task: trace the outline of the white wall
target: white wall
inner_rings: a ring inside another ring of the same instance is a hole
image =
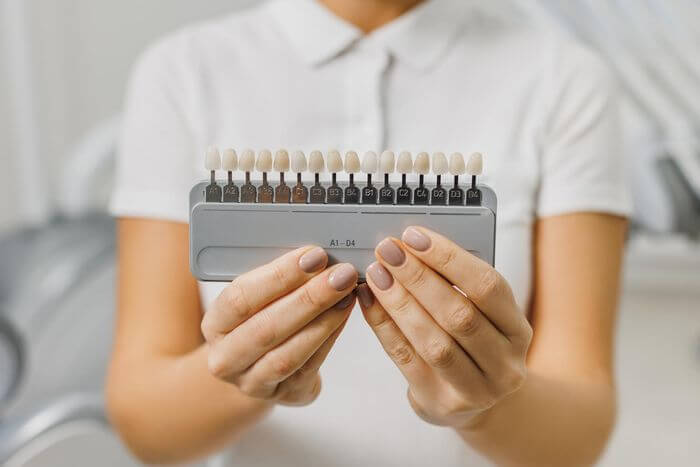
[[[124,86],[131,65],[138,54],[153,39],[185,23],[225,13],[256,2],[252,0],[118,0],[19,0],[25,3],[31,32],[32,62],[35,74],[36,96],[40,135],[39,146],[47,159],[46,174],[54,174],[61,168],[64,155],[88,128],[96,123],[118,112],[121,104]],[[15,207],[13,195],[22,181],[15,180],[11,157],[18,150],[17,134],[12,128],[15,120],[7,90],[8,64],[0,46],[0,231],[21,224],[22,216]]]

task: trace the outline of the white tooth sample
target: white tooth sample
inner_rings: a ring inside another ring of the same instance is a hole
[[[234,149],[226,149],[223,154],[222,161],[222,166],[223,170],[230,172],[235,172],[238,168],[238,155]]]
[[[377,172],[378,166],[378,157],[376,153],[372,151],[368,151],[364,155],[362,163],[362,171],[367,174],[373,174]]]
[[[358,154],[354,151],[350,151],[346,153],[345,160],[344,169],[346,173],[353,174],[357,173],[361,170],[361,166]]]
[[[278,150],[275,156],[274,163],[274,171],[282,173],[288,172],[290,168],[290,160],[288,152],[285,150]]]
[[[307,169],[307,160],[305,155],[303,151],[296,151],[292,158],[292,171],[297,174],[305,172]]]
[[[406,151],[400,153],[397,164],[397,169],[398,173],[403,174],[409,174],[413,172],[413,159],[411,153]]]
[[[483,155],[480,153],[475,153],[471,155],[467,164],[466,170],[468,174],[474,176],[478,176],[482,175],[483,171]]]
[[[383,174],[390,174],[394,173],[396,165],[395,154],[391,151],[384,151],[381,155],[380,159],[379,168],[379,172]]]
[[[343,171],[343,162],[339,152],[334,150],[328,151],[327,159],[327,163],[328,171],[332,173],[337,173]]]
[[[239,169],[244,172],[253,172],[255,169],[255,164],[256,160],[254,151],[247,148],[242,154],[239,161]]]
[[[447,173],[449,168],[448,162],[445,154],[441,152],[438,152],[433,155],[433,163],[432,161],[433,169],[433,173],[437,175],[443,175]]]
[[[426,175],[430,173],[430,158],[429,154],[425,152],[422,152],[417,155],[414,166],[414,170],[416,174],[422,175]]]
[[[309,158],[309,171],[314,174],[323,173],[325,170],[325,161],[323,155],[320,151],[311,151]]]
[[[213,171],[220,170],[222,162],[220,153],[217,147],[212,146],[207,149],[205,160],[205,168],[209,171]]]
[[[464,158],[462,154],[457,152],[452,154],[450,158],[450,163],[449,168],[451,174],[457,176],[465,174],[465,165]]]
[[[266,173],[271,172],[273,164],[272,155],[269,150],[261,150],[258,156],[256,167],[257,172]]]

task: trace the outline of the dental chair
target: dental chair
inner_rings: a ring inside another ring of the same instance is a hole
[[[119,119],[112,119],[95,128],[71,154],[59,187],[57,214],[47,225],[20,230],[0,239],[0,465],[9,467],[104,466],[126,467],[141,465],[128,452],[113,431],[106,417],[103,396],[104,379],[112,342],[114,310],[115,256],[115,222],[106,213],[105,207],[110,190]]]
[[[11,467],[78,466],[86,465],[117,466],[139,465],[127,452],[113,433],[106,418],[102,396],[104,374],[110,350],[114,307],[114,222],[106,214],[75,207],[69,216],[62,210],[48,225],[21,230],[0,239],[0,387],[0,465]],[[97,172],[73,178],[72,186],[90,187]],[[93,151],[91,157],[100,163],[91,167],[97,169],[111,162],[111,154]]]

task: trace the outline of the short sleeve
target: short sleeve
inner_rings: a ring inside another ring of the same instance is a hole
[[[626,216],[630,214],[632,209],[631,197],[626,179],[623,142],[618,104],[619,97],[616,80],[603,62],[585,48],[570,45],[553,61],[551,95],[553,99],[549,108],[542,139],[540,184],[536,212],[539,218],[575,212],[600,212]]]
[[[115,187],[110,201],[110,213],[117,217],[145,217],[184,222],[188,221],[188,199],[189,191],[197,175],[193,163],[193,130],[187,120],[186,97],[189,94],[182,66],[170,52],[173,44],[169,42],[162,42],[150,48],[139,60],[135,66],[128,86],[122,132],[117,154]]]

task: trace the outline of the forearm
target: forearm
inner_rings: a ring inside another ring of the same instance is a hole
[[[605,446],[614,425],[616,407],[614,389],[606,383],[578,382],[550,377],[540,374],[532,369],[523,387],[475,420],[473,425],[458,431],[463,439],[474,448],[500,465],[527,466],[584,466],[594,464]]]
[[[240,393],[237,388],[214,378],[207,369],[207,346],[202,346],[190,353],[174,357],[153,357],[146,361],[143,356],[123,357],[113,362],[107,386],[108,411],[112,422],[132,451],[142,460],[152,463],[180,462],[202,456],[224,446],[262,418],[271,407],[268,403],[252,399]]]

